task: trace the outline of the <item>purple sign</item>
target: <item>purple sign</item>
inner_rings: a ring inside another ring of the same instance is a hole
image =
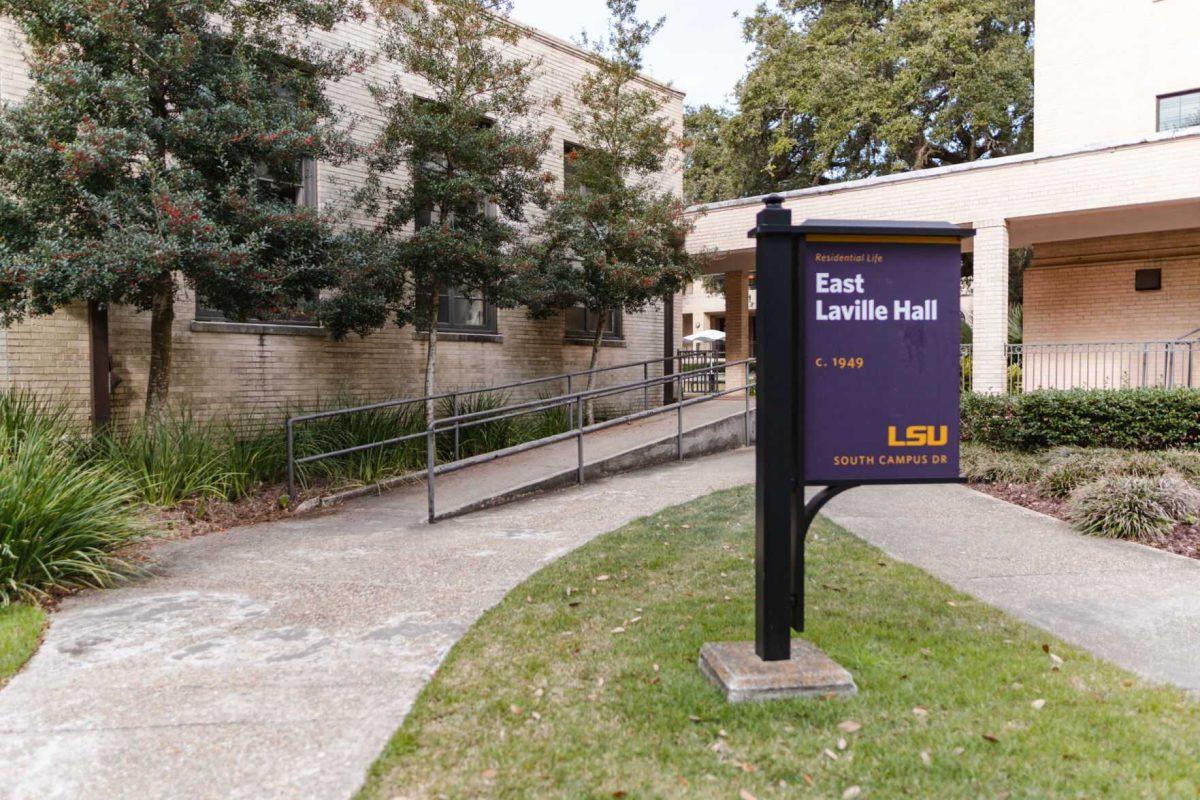
[[[806,483],[893,481],[956,479],[959,475],[960,311],[960,251],[958,239],[938,237],[865,236],[808,236],[803,278],[805,321],[803,451]]]

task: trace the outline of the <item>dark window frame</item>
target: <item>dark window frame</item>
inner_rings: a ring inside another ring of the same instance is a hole
[[[475,333],[498,334],[497,306],[489,301],[485,293],[472,293],[456,287],[450,287],[439,292],[437,318],[437,331],[449,333]],[[483,302],[483,322],[479,324],[459,322],[452,318],[458,300],[470,302]]]
[[[564,315],[564,323],[566,338],[577,339],[585,338],[591,340],[595,334],[595,318],[596,312],[581,306],[576,306],[565,310]],[[607,312],[612,315],[612,324],[605,327],[602,339],[608,341],[623,341],[625,337],[623,327],[623,313],[618,308]],[[582,328],[572,325],[571,314],[583,312],[584,327]]]
[[[318,207],[318,163],[314,158],[304,157],[297,164],[299,183],[267,176],[255,176],[255,188],[266,184],[273,186],[294,186],[297,206],[314,208]],[[320,327],[320,321],[313,317],[304,315],[259,318],[255,317],[244,320],[231,320],[217,309],[204,306],[200,297],[196,297],[194,319],[198,322],[215,322],[235,324],[274,325],[308,327]]]
[[[1169,128],[1163,128],[1163,102],[1169,100],[1183,97],[1193,95],[1200,97],[1200,87],[1190,89],[1156,96],[1156,132],[1168,132],[1198,125],[1200,125],[1200,115],[1198,115],[1196,121],[1189,125],[1185,125]]]
[[[568,140],[563,140],[563,192],[569,191],[573,188],[571,178],[575,170],[571,156],[574,153],[579,153],[587,150],[588,148],[584,146]],[[589,193],[585,186],[580,189],[586,197]]]

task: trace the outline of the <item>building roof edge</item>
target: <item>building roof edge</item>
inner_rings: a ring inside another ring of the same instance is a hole
[[[773,194],[785,200],[865,189],[898,183],[933,179],[946,175],[1000,168],[1063,158],[1074,157],[1091,153],[1126,149],[1196,138],[1200,140],[1200,126],[1155,134],[1138,139],[1087,145],[1075,148],[1027,153],[927,169],[866,178],[818,186],[694,205],[687,208],[686,213],[699,213],[751,205],[761,205],[765,198]]]

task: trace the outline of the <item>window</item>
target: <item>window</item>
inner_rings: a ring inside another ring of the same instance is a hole
[[[590,338],[594,337],[598,318],[597,312],[580,307],[573,307],[565,311],[565,327],[566,335],[571,338]],[[605,312],[605,326],[603,338],[608,339],[618,340],[623,338],[623,319],[619,311],[611,310]]]
[[[255,187],[261,198],[313,208],[317,205],[317,168],[315,159],[305,158],[296,162],[292,168],[281,172],[271,170],[264,165],[257,165],[255,172]],[[319,324],[315,318],[304,314],[296,313],[266,318],[253,319],[248,322],[282,325],[300,325],[315,326]],[[195,320],[203,322],[229,322],[222,312],[214,308],[206,307],[201,299],[197,298]],[[316,300],[312,297],[305,299]]]
[[[1200,88],[1186,92],[1158,97],[1158,131],[1166,131],[1200,125]]]
[[[256,187],[261,198],[309,207],[316,207],[316,165],[313,159],[301,159],[290,168],[281,172],[273,172],[261,163],[256,169]]]
[[[485,299],[481,293],[452,288],[441,292],[439,297],[438,318],[438,330],[453,332],[474,332],[497,333],[496,307]]]
[[[570,191],[579,187],[584,195],[588,193],[587,189],[579,186],[579,176],[578,159],[584,148],[573,143],[564,142],[563,164],[564,174],[564,191]]]
[[[496,306],[486,300],[482,293],[457,287],[441,290],[439,297],[437,324],[439,331],[477,333],[498,333]],[[414,225],[419,230],[432,224],[440,215],[431,207],[419,213]],[[499,213],[499,209],[492,203],[484,201],[484,215],[492,218]]]
[[[1135,270],[1135,291],[1157,291],[1162,289],[1162,272],[1160,268],[1154,268],[1152,269],[1141,269]]]

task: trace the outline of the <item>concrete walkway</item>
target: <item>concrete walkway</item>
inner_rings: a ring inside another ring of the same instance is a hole
[[[155,576],[117,590],[81,595],[64,602],[38,655],[0,694],[0,798],[348,798],[454,640],[527,575],[597,535],[644,514],[724,488],[753,481],[753,452],[741,450],[614,477],[429,526],[410,491],[355,501],[333,514],[295,519],[159,546]],[[1150,679],[1200,689],[1200,563],[1130,544],[1082,537],[1062,523],[957,486],[856,488],[827,505],[827,514],[862,538],[966,591]]]
[[[742,450],[610,478],[430,526],[424,522],[424,504],[405,491],[354,501],[332,515],[303,517],[159,546],[155,576],[116,590],[84,594],[63,603],[38,654],[0,694],[0,799],[9,800],[64,798],[250,798],[349,798],[451,645],[479,616],[528,575],[599,534],[661,508],[753,480],[753,453]]]
[[[933,485],[918,487],[862,487],[843,494],[826,505],[825,515],[893,556],[924,569],[957,588],[1151,680],[1200,692],[1200,561],[1130,543],[1085,536],[1074,532],[1066,523],[960,486]]]

